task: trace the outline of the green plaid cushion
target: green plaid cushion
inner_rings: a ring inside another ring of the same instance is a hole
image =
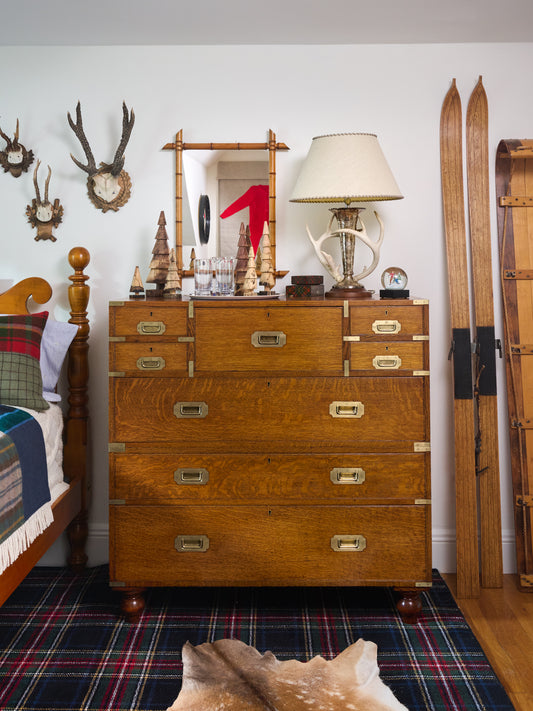
[[[0,404],[25,407],[37,410],[49,409],[49,405],[42,395],[43,390],[41,370],[39,362],[41,338],[48,315],[48,311],[31,315],[0,316]]]

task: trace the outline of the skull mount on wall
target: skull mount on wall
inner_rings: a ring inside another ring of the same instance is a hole
[[[34,158],[33,151],[27,151],[25,147],[18,141],[19,133],[19,119],[17,118],[16,128],[13,141],[0,129],[0,135],[6,142],[6,147],[4,151],[0,151],[0,165],[4,168],[4,172],[10,172],[13,177],[19,177],[22,173],[27,171]]]
[[[124,163],[124,152],[130,137],[134,123],[135,117],[133,110],[129,113],[124,101],[123,106],[122,136],[113,160],[111,164],[101,162],[98,168],[83,128],[80,101],[76,108],[76,123],[72,119],[70,113],[67,114],[69,124],[78,138],[88,160],[86,165],[78,161],[71,153],[71,158],[78,167],[88,174],[87,183],[89,197],[95,206],[105,213],[110,209],[116,211],[128,201],[131,194],[131,180],[129,174],[123,169]]]
[[[26,214],[31,225],[37,229],[36,241],[48,239],[54,242],[57,240],[52,233],[52,229],[58,226],[62,222],[63,208],[60,204],[59,199],[55,199],[53,204],[49,202],[48,195],[49,186],[51,175],[51,169],[48,165],[48,175],[45,182],[44,200],[41,200],[37,177],[40,161],[37,160],[33,175],[36,197],[26,209]]]

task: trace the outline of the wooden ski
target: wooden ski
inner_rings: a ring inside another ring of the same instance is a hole
[[[498,343],[495,338],[492,275],[489,175],[488,138],[488,103],[481,76],[470,97],[466,117],[466,151],[471,261],[473,294],[476,355],[474,377],[477,420],[476,447],[476,469],[479,492],[480,546],[481,585],[485,587],[501,587],[503,583],[502,540],[500,493],[496,367],[496,351]]]
[[[496,185],[498,216],[498,230],[505,333],[505,349],[512,477],[513,485],[515,534],[519,582],[521,591],[533,592],[533,338],[533,140],[506,139],[499,142],[496,163]]]
[[[479,578],[477,496],[475,450],[474,406],[473,393],[470,318],[463,176],[462,135],[462,113],[460,97],[454,80],[444,100],[441,112],[440,130],[441,177],[447,258],[452,338],[451,356],[453,361],[456,516],[457,576],[457,592],[459,598],[479,597]]]

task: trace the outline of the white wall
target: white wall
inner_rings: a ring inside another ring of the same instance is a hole
[[[91,251],[90,275],[92,456],[91,563],[101,562],[107,555],[107,300],[127,297],[135,264],[146,278],[160,211],[166,212],[169,234],[173,235],[174,153],[160,150],[182,127],[186,141],[264,141],[270,127],[292,150],[278,154],[277,212],[278,224],[278,267],[297,273],[322,273],[304,232],[307,221],[316,235],[326,227],[326,208],[291,204],[287,200],[313,135],[347,131],[375,131],[406,199],[378,206],[387,228],[379,269],[364,282],[366,286],[379,290],[379,275],[385,266],[398,265],[407,269],[411,294],[430,299],[434,566],[445,572],[455,567],[451,374],[448,356],[450,335],[439,165],[439,121],[442,102],[454,76],[466,109],[467,99],[481,74],[489,100],[491,161],[501,138],[530,138],[532,132],[533,94],[523,89],[533,57],[533,44],[358,46],[19,48],[0,47],[0,127],[10,135],[20,117],[20,140],[53,170],[49,197],[60,197],[65,210],[63,224],[56,230],[57,242],[34,242],[34,232],[23,214],[33,195],[31,174],[15,180],[9,174],[0,174],[1,247],[0,279],[40,274],[62,288],[70,271],[65,257],[72,246],[83,245]],[[83,159],[79,144],[66,122],[66,111],[74,112],[78,98],[82,104],[85,128],[97,161],[110,161],[120,136],[122,99],[135,110],[136,122],[126,154],[126,167],[133,180],[132,200],[117,213],[98,211],[87,199],[84,174],[73,165],[68,153]],[[514,570],[514,553],[504,367],[502,360],[497,364],[499,376],[501,476],[505,570]],[[502,336],[493,172],[491,164],[491,184],[497,336]],[[56,319],[66,315],[65,294],[59,296],[53,310]],[[60,562],[55,552],[46,562]]]

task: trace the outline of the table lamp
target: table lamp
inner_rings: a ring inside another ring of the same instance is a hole
[[[377,212],[375,214],[380,226],[380,235],[376,241],[371,240],[358,213],[365,208],[352,206],[352,202],[371,202],[398,199],[403,197],[388,165],[375,134],[363,133],[344,133],[318,136],[314,138],[291,196],[290,202],[331,203],[345,203],[342,207],[330,208],[332,215],[325,233],[315,241],[307,226],[307,233],[321,262],[337,282],[325,296],[335,298],[368,298],[372,294],[358,280],[367,276],[377,267],[380,249],[384,234],[383,224]],[[355,244],[357,237],[372,251],[373,257],[371,264],[354,276],[354,260]],[[333,237],[340,237],[343,270],[322,247],[324,241]],[[336,217],[338,230],[330,230]]]

